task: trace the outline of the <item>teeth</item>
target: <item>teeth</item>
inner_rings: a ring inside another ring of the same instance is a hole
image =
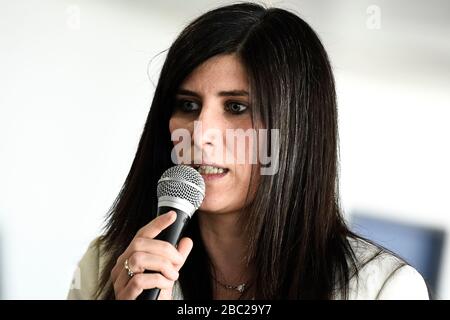
[[[200,174],[220,174],[224,173],[225,170],[221,168],[210,166],[202,166],[204,165],[200,166],[199,165],[198,169],[197,169]]]

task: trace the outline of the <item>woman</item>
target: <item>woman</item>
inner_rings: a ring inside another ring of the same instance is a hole
[[[345,224],[339,206],[337,160],[338,137],[336,100],[333,76],[327,54],[313,30],[297,16],[285,10],[247,3],[222,7],[204,14],[187,26],[171,46],[161,73],[147,121],[131,169],[122,189],[109,214],[106,233],[92,243],[80,263],[80,287],[69,292],[69,299],[136,299],[144,289],[161,288],[159,299],[378,299],[428,298],[427,287],[419,273],[394,255],[352,233]],[[157,217],[156,184],[162,173],[174,164],[170,156],[175,143],[171,138],[175,130],[185,129],[192,135],[191,148],[182,156],[191,155],[193,150],[201,150],[200,164],[190,161],[206,180],[206,197],[191,221],[177,248],[154,238],[175,220],[174,212]],[[250,143],[244,150],[230,149],[224,139],[226,130],[275,129],[279,137],[276,152],[278,166],[273,174],[261,174],[261,164],[236,161],[241,152],[252,154]],[[204,133],[213,128],[220,133],[219,137]],[[228,161],[224,161],[217,150],[225,150]],[[144,274],[144,269],[158,272]],[[202,131],[194,130],[199,123]]]

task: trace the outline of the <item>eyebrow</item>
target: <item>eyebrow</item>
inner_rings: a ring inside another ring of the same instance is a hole
[[[249,95],[247,91],[243,90],[232,90],[228,91],[221,91],[217,93],[217,96],[247,96]],[[179,89],[177,93],[177,94],[182,95],[194,96],[195,97],[200,98],[200,94],[197,93],[197,92],[185,89]]]

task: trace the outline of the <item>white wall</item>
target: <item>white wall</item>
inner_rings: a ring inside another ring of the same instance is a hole
[[[98,234],[105,214],[117,194],[130,166],[150,104],[153,88],[147,74],[149,62],[154,55],[168,46],[178,28],[178,24],[150,10],[145,15],[138,10],[123,10],[117,3],[113,4],[66,1],[35,2],[31,1],[4,1],[0,11],[1,31],[0,116],[0,211],[2,244],[1,271],[4,282],[2,298],[64,298],[77,262],[90,240]],[[78,7],[80,14],[79,29],[73,18]],[[151,75],[159,62],[157,58],[149,70]]]
[[[118,192],[131,164],[152,97],[153,87],[148,75],[156,82],[161,58],[155,59],[148,70],[151,58],[168,47],[185,23],[218,2],[202,0],[186,2],[169,1],[153,3],[146,1],[0,1],[0,281],[1,299],[64,299],[76,264],[91,239],[99,233],[104,216]],[[395,218],[443,228],[450,232],[449,204],[446,198],[450,176],[450,153],[447,140],[450,135],[450,92],[449,87],[450,63],[449,22],[445,19],[444,1],[410,2],[356,1],[273,1],[279,6],[297,10],[321,36],[333,62],[337,81],[340,117],[342,196],[346,213],[356,209],[372,210]],[[450,299],[450,253],[447,245],[440,297]],[[381,13],[381,29],[367,28],[367,6],[377,4]]]

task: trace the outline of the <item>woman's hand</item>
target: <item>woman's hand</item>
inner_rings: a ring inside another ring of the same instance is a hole
[[[183,265],[192,248],[193,244],[190,238],[182,238],[176,248],[168,242],[154,239],[160,232],[172,224],[176,219],[176,214],[173,210],[157,217],[139,230],[127,248],[119,258],[111,272],[111,278],[113,285],[116,299],[120,300],[129,299],[136,299],[145,289],[160,288],[161,290],[158,300],[168,300],[172,298],[172,291],[174,283],[178,278],[180,269]],[[128,260],[128,267],[134,274],[131,278],[124,266],[127,258]],[[144,273],[145,269],[155,271],[155,273]]]

